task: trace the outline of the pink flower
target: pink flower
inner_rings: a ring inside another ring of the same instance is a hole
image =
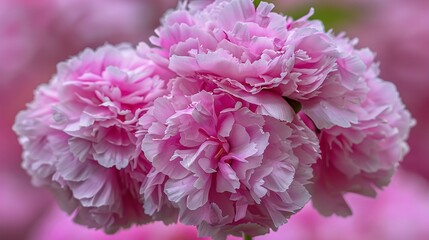
[[[301,209],[311,197],[304,186],[312,176],[311,166],[318,157],[318,143],[314,134],[296,117],[291,124],[252,112],[252,106],[216,89],[212,92],[185,87],[194,83],[195,79],[178,78],[173,81],[173,95],[156,99],[153,107],[140,120],[143,135],[142,150],[157,172],[166,176],[164,184],[164,191],[169,200],[179,208],[179,218],[182,223],[197,226],[200,236],[210,236],[216,239],[225,239],[227,235],[241,236],[242,231],[253,236],[267,233],[269,229],[276,229],[287,221],[290,215]],[[179,95],[180,90],[187,94]]]
[[[428,11],[429,7],[429,2],[425,0],[394,0],[384,2],[380,5],[375,7],[371,5],[372,11],[365,15],[361,22],[353,27],[353,33],[360,38],[362,44],[369,46],[377,52],[377,56],[381,63],[380,68],[382,77],[391,81],[396,84],[405,104],[416,119],[418,123],[410,135],[409,142],[411,150],[402,164],[406,168],[425,176],[429,181],[429,161],[426,160],[429,155],[429,149],[426,144],[429,140],[429,131],[427,107],[429,103],[429,97],[428,93],[429,85],[429,44],[429,30],[426,23],[429,19]],[[408,22],[406,19],[413,20]]]
[[[166,81],[172,74],[164,70],[151,61],[139,56],[131,47],[124,45],[116,47],[106,45],[94,51],[87,49],[78,56],[58,65],[58,72],[47,86],[40,87],[36,93],[35,99],[28,109],[18,114],[14,128],[24,149],[23,167],[32,177],[34,184],[49,187],[57,196],[63,208],[69,213],[74,212],[75,221],[93,228],[103,228],[109,232],[115,231],[120,227],[126,227],[133,223],[144,223],[152,220],[143,213],[142,204],[139,200],[140,187],[150,169],[150,163],[145,159],[138,146],[134,134],[137,128],[138,119],[153,103],[154,99],[166,93]]]
[[[59,65],[57,77],[53,81],[53,85],[62,85],[57,91],[60,97],[59,103],[53,107],[54,123],[52,127],[63,131],[71,137],[69,143],[71,152],[82,161],[90,157],[101,165],[107,168],[114,166],[118,169],[125,168],[135,156],[135,138],[133,134],[139,117],[153,102],[156,98],[167,93],[165,80],[172,74],[156,66],[153,62],[141,58],[129,47],[120,47],[116,49],[110,46],[105,46],[96,51],[86,50],[79,56]]]
[[[296,21],[271,11],[274,5],[263,2],[255,9],[252,0],[219,0],[205,7],[190,5],[188,9],[186,5],[167,15],[162,26],[156,30],[158,36],[151,39],[154,44],[166,50],[164,54],[170,61],[170,69],[182,76],[208,78],[225,91],[235,96],[258,106],[257,112],[274,117],[281,120],[292,121],[295,114],[291,106],[284,104],[285,98],[297,101],[302,105],[302,111],[308,115],[320,129],[335,126],[349,127],[353,123],[357,123],[357,115],[350,109],[358,106],[367,94],[362,76],[366,70],[363,62],[355,52],[337,45],[337,37],[330,32],[325,32],[320,21],[309,21],[312,12]]]
[[[0,102],[7,102],[1,107],[0,132],[1,177],[0,196],[0,238],[7,239],[25,239],[28,233],[52,202],[49,192],[33,187],[29,181],[29,177],[20,167],[22,150],[11,129],[17,112],[24,108],[26,102],[30,101],[35,87],[51,77],[58,62],[63,60],[89,46],[97,46],[106,42],[117,43],[125,40],[136,43],[148,37],[159,23],[159,18],[166,8],[176,6],[177,0],[162,0],[158,1],[144,0],[90,0],[0,0]]]
[[[393,85],[378,78],[378,67],[370,50],[355,48],[357,41],[325,31],[321,22],[308,20],[312,13],[296,20],[271,12],[274,5],[263,2],[255,9],[252,0],[206,0],[180,3],[178,9],[169,13],[151,41],[159,48],[152,49],[142,42],[137,50],[126,45],[114,46],[106,45],[94,51],[86,50],[78,56],[58,65],[58,71],[49,84],[39,88],[32,104],[17,116],[14,128],[24,149],[23,166],[36,185],[48,187],[57,196],[61,205],[78,223],[110,233],[119,229],[158,220],[168,223],[179,221],[184,224],[196,226],[200,235],[222,240],[229,235],[239,236],[243,233],[252,236],[262,235],[283,225],[313,197],[313,203],[323,215],[347,215],[351,212],[343,197],[348,191],[370,196],[376,195],[375,189],[386,185],[408,148],[405,142],[413,120],[401,101]]]
[[[340,215],[348,215],[352,212],[344,200],[343,193],[352,192],[368,196],[376,196],[375,188],[382,188],[388,184],[399,163],[408,151],[408,146],[405,142],[408,136],[410,127],[414,125],[414,121],[402,103],[394,85],[390,83],[377,78],[378,74],[378,65],[373,64],[374,56],[368,51],[361,51],[362,58],[366,60],[369,69],[365,75],[365,79],[370,90],[362,105],[363,111],[358,112],[358,123],[354,124],[349,128],[343,128],[339,126],[321,130],[319,136],[322,153],[321,158],[314,167],[315,173],[314,184],[312,188],[313,205],[324,215],[329,215],[333,213]]]

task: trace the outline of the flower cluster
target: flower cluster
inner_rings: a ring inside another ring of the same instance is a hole
[[[77,57],[58,65],[58,73],[47,86],[42,86],[37,90],[35,101],[24,111],[18,114],[14,128],[24,149],[23,166],[33,178],[33,182],[37,185],[49,186],[58,197],[63,208],[70,213],[74,212],[76,221],[89,227],[102,228],[109,232],[116,231],[119,227],[128,226],[132,223],[146,223],[152,219],[145,215],[139,200],[140,185],[150,169],[150,164],[137,148],[137,138],[135,134],[139,117],[153,104],[153,100],[166,93],[165,79],[171,77],[169,71],[159,67],[150,60],[139,56],[131,47],[123,45],[118,47],[105,46],[95,51],[86,50]]]
[[[369,49],[356,49],[354,40],[325,31],[321,22],[309,19],[312,13],[297,20],[272,12],[274,5],[262,2],[256,8],[251,0],[186,1],[167,14],[151,40],[155,47],[142,43],[137,47],[106,45],[94,51],[86,50],[78,56],[58,65],[58,71],[49,84],[38,89],[34,102],[18,115],[14,128],[24,149],[23,166],[32,177],[35,184],[49,187],[58,197],[63,208],[74,215],[75,221],[93,228],[101,228],[111,233],[123,227],[158,220],[168,223],[177,221],[197,227],[200,235],[223,240],[229,235],[261,235],[277,229],[313,197],[313,203],[322,214],[348,215],[350,211],[343,198],[345,192],[354,192],[365,195],[375,195],[374,187],[384,187],[407,150],[406,139],[413,120],[403,105],[393,85],[378,78],[378,67]]]

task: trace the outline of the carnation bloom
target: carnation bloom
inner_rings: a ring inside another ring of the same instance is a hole
[[[374,188],[386,185],[400,160],[407,151],[406,138],[413,121],[400,100],[393,85],[378,79],[378,70],[370,50],[355,50],[356,41],[324,31],[322,23],[308,19],[312,13],[296,21],[272,12],[273,5],[263,2],[255,9],[252,0],[209,0],[181,4],[179,10],[168,13],[152,42],[160,48],[152,49],[142,43],[137,51],[127,46],[105,46],[95,51],[87,50],[77,57],[58,65],[58,72],[49,85],[38,88],[34,102],[18,116],[14,128],[24,149],[24,167],[37,185],[48,186],[56,194],[65,210],[73,215],[78,223],[112,232],[135,223],[146,223],[158,219],[167,223],[179,220],[184,224],[197,226],[199,235],[222,240],[229,235],[260,235],[277,229],[306,204],[312,193],[314,204],[322,214],[348,215],[350,211],[343,198],[344,192],[355,192],[366,195],[375,195]]]
[[[347,192],[353,192],[369,196],[376,196],[375,188],[382,188],[388,184],[399,163],[408,151],[408,146],[405,141],[408,136],[410,128],[415,123],[401,101],[394,85],[378,78],[378,65],[374,63],[374,56],[368,49],[358,52],[366,62],[368,70],[364,76],[369,92],[362,104],[361,109],[358,113],[358,123],[352,125],[348,128],[337,126],[327,129],[322,129],[319,135],[322,157],[314,167],[315,171],[314,184],[312,188],[313,205],[324,215],[329,215],[333,213],[340,215],[350,215],[351,211],[344,199],[343,194]]]
[[[103,228],[107,231],[111,232],[136,222],[141,224],[152,220],[144,214],[139,198],[139,189],[150,166],[136,144],[136,138],[133,134],[136,130],[138,119],[153,103],[154,99],[166,93],[166,79],[170,78],[170,73],[160,68],[151,61],[141,57],[130,47],[125,45],[116,47],[106,45],[94,51],[86,50],[78,56],[58,65],[58,72],[48,85],[40,87],[36,92],[35,99],[26,110],[18,114],[14,128],[24,149],[23,158],[23,167],[32,177],[34,184],[49,187],[57,196],[63,208],[70,213],[74,212],[76,222],[95,228]]]
[[[316,171],[312,192],[315,196],[314,203],[322,213],[327,215],[333,213],[348,215],[350,211],[342,198],[343,193],[351,191],[366,195],[374,195],[373,186],[381,187],[387,184],[394,170],[407,151],[406,140],[412,119],[400,100],[393,85],[378,79],[378,67],[374,62],[374,55],[367,49],[354,49],[358,41],[345,38],[344,34],[336,35],[324,31],[323,26],[320,22],[307,20],[311,14],[295,21],[270,11],[274,6],[263,2],[255,9],[251,0],[218,0],[200,4],[185,5],[166,16],[162,26],[157,29],[157,37],[152,38],[153,43],[166,50],[164,54],[169,60],[169,68],[181,76],[196,79],[216,85],[219,89],[256,107],[254,112],[291,123],[299,109],[292,109],[285,101],[302,108],[300,114],[307,122],[309,127],[319,134],[322,152],[321,158],[315,167]]]
[[[159,18],[169,3],[171,8],[178,0],[97,0],[93,1],[79,0],[0,0],[0,101],[7,104],[2,104],[0,122],[0,153],[1,157],[0,166],[0,233],[1,239],[27,239],[29,233],[53,202],[50,192],[31,186],[28,174],[20,167],[22,150],[12,129],[16,114],[31,100],[35,86],[48,80],[52,75],[58,62],[88,46],[97,46],[106,42],[117,43],[125,40],[135,43],[148,36],[159,23]],[[160,2],[166,3],[160,9]]]
[[[352,30],[354,34],[360,37],[362,45],[368,45],[377,52],[377,56],[381,63],[380,68],[382,77],[388,79],[396,84],[403,100],[418,123],[410,135],[409,142],[411,149],[410,153],[406,157],[402,166],[424,176],[429,180],[429,162],[427,158],[429,151],[427,144],[429,140],[429,125],[425,123],[429,121],[429,115],[427,112],[427,107],[429,103],[429,97],[428,93],[429,85],[429,44],[429,30],[426,23],[429,21],[429,1],[423,0],[394,0],[385,2],[377,7],[370,4],[371,10],[359,24],[354,25]],[[408,19],[413,19],[412,25],[406,20]]]
[[[338,47],[335,36],[329,32],[325,32],[321,22],[307,20],[312,13],[296,21],[271,11],[274,5],[263,2],[255,9],[252,0],[219,0],[196,8],[192,3],[166,15],[162,26],[156,30],[158,36],[151,38],[151,42],[165,50],[165,55],[170,61],[169,67],[179,75],[188,77],[215,76],[214,82],[225,91],[235,96],[258,106],[257,112],[282,120],[293,121],[295,113],[290,105],[284,104],[285,98],[297,101],[302,105],[302,111],[311,118],[319,129],[331,127],[335,125],[346,127],[357,122],[357,115],[351,109],[360,104],[366,93],[365,84],[361,77],[365,70],[365,63],[351,51]]]
[[[177,78],[174,83],[171,96],[158,98],[151,109],[140,120],[143,135],[142,150],[155,169],[166,176],[164,191],[170,201],[180,209],[179,218],[182,223],[197,226],[201,236],[211,236],[217,239],[225,239],[227,235],[241,236],[242,232],[252,236],[263,234],[284,224],[291,215],[302,208],[311,197],[304,186],[312,176],[311,166],[319,156],[317,138],[304,124],[300,119],[296,118],[290,123],[283,122],[271,117],[251,112],[252,106],[216,89],[211,92],[185,86],[200,86],[195,79]]]

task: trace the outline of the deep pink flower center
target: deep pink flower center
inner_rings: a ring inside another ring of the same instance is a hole
[[[199,132],[205,136],[207,141],[210,141],[218,143],[218,147],[214,155],[214,160],[219,161],[224,156],[228,154],[229,150],[229,144],[226,139],[219,139],[219,137],[215,137],[208,134],[205,130],[200,128],[199,131]]]
[[[227,153],[225,149],[224,149],[222,145],[220,145],[216,154],[214,158],[215,158],[215,160],[219,161],[221,158],[222,157]]]

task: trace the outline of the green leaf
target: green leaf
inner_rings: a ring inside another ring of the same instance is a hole
[[[255,7],[256,9],[262,0],[254,0],[253,2]]]
[[[337,30],[342,29],[349,24],[356,22],[361,17],[362,13],[361,9],[356,9],[356,7],[347,6],[336,4],[331,4],[326,3],[322,4],[318,4],[314,5],[315,13],[310,19],[317,19],[322,21],[325,26],[327,30],[332,29]],[[287,15],[297,19],[307,14],[309,10],[310,6],[303,6],[285,12]]]
[[[252,240],[252,237],[248,235],[243,233],[243,240]]]

